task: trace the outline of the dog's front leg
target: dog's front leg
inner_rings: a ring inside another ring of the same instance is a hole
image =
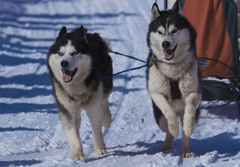
[[[106,151],[106,147],[103,139],[102,130],[101,125],[102,127],[102,122],[104,109],[103,105],[101,101],[102,100],[97,99],[93,99],[91,103],[86,106],[85,109],[91,124],[92,128],[92,133],[94,146],[95,150],[99,155],[103,155],[107,153]]]
[[[179,124],[178,120],[177,115],[172,108],[165,97],[160,93],[154,92],[150,92],[151,96],[153,100],[157,106],[163,113],[166,118],[167,119],[169,132],[174,136],[177,137],[179,134]]]
[[[86,158],[83,152],[83,149],[80,141],[79,130],[81,121],[80,114],[80,110],[75,112],[70,112],[59,109],[59,114],[63,129],[68,141],[69,146],[72,152],[72,156],[73,160],[79,160],[86,161]]]
[[[194,130],[195,126],[195,117],[196,111],[200,104],[200,99],[201,99],[200,95],[196,92],[193,92],[189,94],[185,99],[186,104],[185,109],[183,121],[183,130],[186,136],[189,137],[191,136]]]
[[[64,132],[67,138],[70,149],[71,149],[72,155],[73,160],[79,160],[86,161],[85,154],[84,156],[83,150],[80,139],[79,130],[81,122],[80,111],[80,104],[79,104],[75,102],[71,99],[69,97],[61,87],[55,82],[54,81],[55,93],[56,97],[59,111],[59,114],[62,126],[64,130]]]

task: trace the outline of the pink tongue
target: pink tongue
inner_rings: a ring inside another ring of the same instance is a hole
[[[166,51],[164,51],[164,55],[166,59],[169,59],[173,57],[173,53]]]
[[[63,70],[63,81],[65,82],[69,82],[71,79],[71,75],[67,75]]]

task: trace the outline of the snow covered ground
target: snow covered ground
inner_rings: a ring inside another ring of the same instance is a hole
[[[165,135],[158,127],[154,120],[150,98],[146,89],[145,68],[119,75],[114,78],[114,90],[110,97],[110,107],[113,119],[112,127],[107,131],[103,128],[104,138],[107,148],[108,154],[101,156],[97,155],[94,151],[91,134],[91,128],[85,112],[80,112],[83,118],[80,132],[85,155],[89,159],[87,163],[72,160],[70,151],[59,120],[46,65],[46,58],[49,47],[53,42],[62,26],[66,26],[69,31],[81,25],[87,27],[90,32],[98,32],[112,42],[112,50],[135,56],[142,60],[146,59],[148,52],[146,41],[146,36],[151,14],[152,0],[123,0],[119,1],[101,0],[33,0],[0,0],[0,166],[19,166],[50,167],[56,166],[113,167],[129,167],[192,166],[200,167],[204,166],[229,167],[240,167],[240,124],[237,106],[233,103],[227,106],[211,109],[202,109],[200,119],[192,136],[191,145],[192,151],[196,153],[198,157],[187,159],[180,158],[182,132],[174,141],[174,145],[172,149],[163,153],[158,151],[163,142]],[[127,69],[143,65],[142,63],[112,54],[114,73]],[[159,1],[159,6],[163,8],[163,1]]]

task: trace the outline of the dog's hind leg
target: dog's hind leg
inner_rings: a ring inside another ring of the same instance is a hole
[[[161,146],[160,151],[165,151],[171,149],[173,140],[174,140],[174,138],[169,131],[168,127],[168,123],[167,120],[160,109],[158,108],[154,102],[155,101],[152,101],[154,114],[155,119],[160,128],[163,132],[166,132],[166,135],[165,140],[163,145]]]
[[[168,150],[172,148],[172,145],[174,138],[169,131],[168,126],[168,124],[166,118],[162,115],[159,119],[159,125],[160,129],[164,132],[166,132],[166,135],[164,143],[160,149],[160,151],[164,151]]]
[[[187,137],[183,132],[182,150],[182,158],[188,158],[195,157],[195,154],[194,153],[190,151],[190,137]]]
[[[104,101],[103,108],[104,108],[103,119],[103,126],[106,128],[104,129],[109,129],[112,122],[112,120],[111,113],[109,107],[107,99],[105,103]]]

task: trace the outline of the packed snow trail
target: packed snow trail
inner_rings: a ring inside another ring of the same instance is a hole
[[[56,38],[62,26],[66,26],[69,31],[84,24],[90,33],[97,32],[111,42],[112,50],[120,52],[134,56],[142,60],[146,60],[148,53],[146,37],[151,16],[151,8],[154,1],[134,0],[111,1],[107,0],[71,0],[67,1],[61,0],[48,1],[44,0],[31,1],[25,0],[0,0],[0,134],[0,166],[20,166],[51,167],[56,166],[117,167],[121,166],[128,167],[137,166],[141,167],[166,166],[215,166],[219,167],[232,166],[240,166],[240,122],[236,104],[233,103],[227,106],[209,110],[201,109],[201,116],[191,140],[191,149],[197,154],[197,158],[185,159],[180,158],[182,134],[174,140],[173,148],[163,153],[158,151],[163,142],[165,135],[158,127],[154,120],[150,98],[146,89],[145,68],[114,76],[114,88],[109,100],[113,121],[110,130],[103,129],[104,138],[107,148],[108,154],[101,156],[96,154],[93,147],[90,124],[85,112],[81,111],[82,121],[80,132],[84,152],[89,162],[72,161],[70,151],[58,117],[57,108],[54,100],[46,63],[48,50]],[[114,73],[131,68],[143,65],[143,63],[119,56],[111,53],[114,69]],[[159,1],[159,7],[163,8],[163,1]]]

